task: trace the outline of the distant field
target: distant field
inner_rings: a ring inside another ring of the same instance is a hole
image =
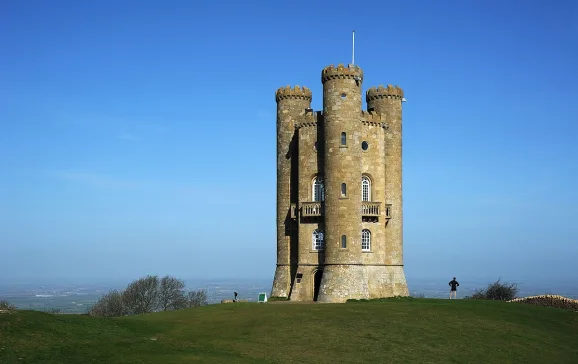
[[[515,363],[578,363],[578,313],[514,303],[486,301],[419,299],[392,299],[381,302],[358,302],[342,304],[263,304],[251,303],[219,304],[179,311],[111,319],[72,315],[52,315],[40,312],[24,311],[0,315],[0,363],[297,363]]]

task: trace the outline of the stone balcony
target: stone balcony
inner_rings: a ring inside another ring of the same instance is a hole
[[[362,216],[367,216],[376,217],[380,216],[380,212],[381,202],[374,202],[364,201],[363,200],[361,210],[362,208]]]
[[[311,217],[322,216],[323,214],[323,202],[302,202],[301,205],[301,216],[306,217]]]
[[[324,215],[324,207],[323,202],[301,202],[301,217],[318,217]],[[361,207],[362,217],[379,217],[381,214],[381,202],[375,202],[363,201]],[[391,216],[391,204],[384,204],[385,212],[385,218],[390,220]],[[292,204],[291,209],[291,218],[297,218],[297,213],[295,204]]]

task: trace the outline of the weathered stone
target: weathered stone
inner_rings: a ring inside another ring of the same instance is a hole
[[[321,302],[343,302],[348,299],[373,298],[408,295],[403,265],[401,150],[401,110],[403,90],[396,86],[373,88],[367,91],[368,112],[362,110],[361,88],[364,73],[358,66],[325,67],[322,72],[323,94],[323,113],[310,110],[311,92],[308,88],[288,87],[277,89],[276,98],[278,110],[277,119],[277,265],[271,296],[286,297],[297,301],[317,299]],[[324,180],[325,198],[318,211],[310,204],[313,199],[313,182],[316,177]],[[316,229],[324,232],[325,250],[315,250],[312,236]],[[371,181],[370,198],[362,202],[362,177]],[[365,228],[371,232],[371,248],[362,250],[362,232]]]

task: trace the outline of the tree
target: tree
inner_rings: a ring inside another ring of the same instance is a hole
[[[196,291],[192,290],[194,291],[189,291],[188,294],[187,307],[198,307],[203,306],[208,304],[207,295],[207,294],[206,290],[200,290]]]
[[[148,313],[155,311],[158,307],[159,297],[158,295],[159,291],[159,280],[157,276],[152,276],[148,275],[148,276],[141,278],[130,283],[122,294],[122,301],[129,315]]]
[[[187,307],[187,296],[184,289],[185,285],[184,281],[167,275],[160,280],[158,295],[159,308],[163,311],[181,309]]]
[[[205,290],[193,291],[186,292],[184,281],[167,275],[160,279],[156,276],[149,276],[138,279],[130,283],[124,291],[113,290],[103,296],[88,310],[88,314],[94,316],[112,317],[148,313],[158,311],[176,310],[191,307],[203,306],[208,304],[207,293]]]
[[[93,307],[89,310],[88,314],[92,316],[113,317],[122,316],[127,313],[123,302],[122,293],[117,290],[112,290],[107,294],[101,297]]]

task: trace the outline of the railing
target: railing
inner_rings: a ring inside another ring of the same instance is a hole
[[[296,219],[297,216],[296,205],[295,203],[291,203],[290,208],[290,218],[292,219]]]
[[[301,212],[301,216],[305,217],[316,216],[321,216],[323,213],[323,203],[321,202],[302,202],[301,205],[302,205]]]
[[[391,219],[391,215],[392,205],[390,204],[386,204],[385,207],[385,218],[387,219]]]
[[[362,203],[362,216],[376,216],[376,217],[380,215],[380,210],[381,202],[371,202],[365,201],[363,202]]]

